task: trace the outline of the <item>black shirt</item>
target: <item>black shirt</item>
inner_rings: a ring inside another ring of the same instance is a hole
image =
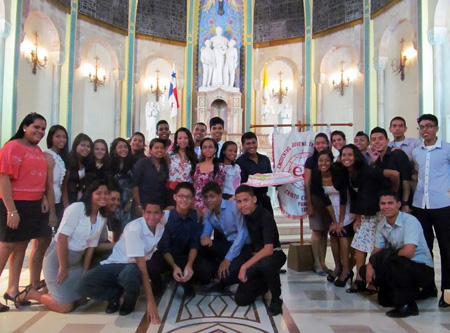
[[[280,247],[279,235],[276,223],[271,213],[261,206],[257,205],[255,210],[250,215],[244,216],[244,220],[245,220],[251,241],[251,247],[253,252],[257,252],[261,250],[265,245],[269,244],[273,244],[274,249]]]
[[[268,157],[264,155],[257,153],[258,159],[258,163],[257,163],[249,157],[247,153],[243,153],[235,162],[240,166],[241,170],[241,183],[247,182],[249,175],[253,175],[259,173],[272,173],[271,163]],[[268,187],[263,187],[259,188],[254,188],[255,194],[258,198],[262,194],[266,194],[268,191]]]
[[[178,213],[175,208],[170,211],[170,212],[167,224],[166,224],[164,232],[159,243],[158,248],[164,254],[169,253],[175,256],[178,255],[187,255],[191,249],[200,249],[200,240],[202,229],[202,224],[197,221],[197,214],[195,210],[190,210],[187,216],[183,218]]]
[[[149,157],[139,159],[133,167],[132,172],[134,179],[136,183],[139,188],[139,194],[142,205],[145,205],[146,201],[151,197],[161,198],[165,198],[165,184],[168,178],[169,171],[167,165],[164,161],[161,161],[159,172],[153,162],[153,158],[151,156]]]

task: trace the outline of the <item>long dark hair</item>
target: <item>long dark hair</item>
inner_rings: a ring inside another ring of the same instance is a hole
[[[214,165],[213,173],[215,177],[219,170],[219,159],[214,154],[213,161],[213,167]],[[209,137],[207,137],[203,139],[200,144],[200,150],[202,150],[202,148],[203,144],[207,141],[212,141],[216,149],[216,153],[218,149],[218,143],[213,139]],[[201,153],[199,161],[201,162],[205,161],[205,156],[204,158],[203,153]]]
[[[132,168],[133,164],[134,161],[132,157],[132,153],[130,145],[124,138],[119,137],[115,139],[114,139],[111,145],[110,154],[110,163],[112,174],[114,175],[120,172],[120,162],[116,152],[117,145],[121,142],[125,143],[127,145],[128,149],[128,153],[124,160],[122,172],[126,172]]]
[[[62,126],[58,124],[56,125],[51,126],[48,132],[46,140],[47,148],[49,149],[53,147],[53,137],[57,131],[62,131],[65,133],[67,140],[65,145],[59,152],[60,157],[61,157],[65,164],[67,164],[68,160],[69,148],[69,139],[67,130]]]
[[[105,155],[102,160],[101,163],[104,165],[108,165],[110,161],[110,156],[109,152],[108,145],[104,139],[98,139],[94,141],[93,145],[93,149],[95,148],[95,144],[98,143],[100,143],[104,145],[106,149]],[[94,156],[94,161],[95,159],[95,154]]]
[[[24,126],[29,126],[34,123],[34,121],[38,119],[42,120],[46,122],[46,119],[41,115],[35,112],[32,112],[27,115],[22,121],[19,126],[16,133],[13,135],[9,141],[19,139],[24,137]]]
[[[364,157],[358,148],[353,144],[348,144],[344,146],[343,146],[339,155],[342,160],[342,152],[347,148],[352,149],[354,156],[354,162],[353,166],[354,172],[354,176],[351,178],[355,179],[358,178],[364,168],[367,167],[366,161],[365,161]]]
[[[219,157],[219,161],[220,163],[224,163],[225,157],[225,153],[227,148],[231,145],[235,145],[237,149],[237,144],[233,141],[226,141],[223,145],[221,149],[221,151]],[[235,161],[231,161],[231,165],[233,166],[235,165]]]
[[[86,216],[90,216],[92,212],[92,195],[100,186],[104,186],[108,187],[107,183],[101,180],[95,180],[87,187],[80,201],[84,203],[85,207],[85,212]],[[105,217],[106,215],[106,209],[105,207],[101,207],[99,211],[102,216]]]
[[[182,132],[186,133],[186,134],[188,138],[188,145],[186,148],[186,154],[191,164],[191,176],[195,172],[195,168],[197,163],[198,163],[198,159],[197,154],[196,154],[194,149],[195,145],[192,134],[191,133],[188,128],[182,127],[175,132],[174,137],[174,142],[173,146],[172,151],[175,154],[179,153],[179,147],[177,142],[179,133]]]
[[[68,162],[68,166],[71,171],[75,171],[79,170],[79,158],[76,150],[80,143],[84,141],[88,141],[90,145],[91,149],[87,157],[81,158],[81,162],[85,167],[87,173],[89,169],[95,169],[95,161],[93,155],[93,143],[91,138],[87,134],[81,133],[75,137],[72,146],[72,148],[69,154]]]

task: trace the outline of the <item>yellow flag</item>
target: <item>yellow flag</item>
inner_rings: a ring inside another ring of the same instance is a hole
[[[268,82],[267,67],[267,63],[264,67],[263,86],[263,92],[262,96],[263,100],[263,104],[264,106],[268,106],[269,98],[269,91]]]

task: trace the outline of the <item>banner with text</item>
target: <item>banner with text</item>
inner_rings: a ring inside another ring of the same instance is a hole
[[[289,172],[302,179],[297,182],[283,185],[278,188],[278,199],[280,204],[280,208],[283,214],[291,218],[302,218],[307,216],[305,189],[304,188],[304,166],[307,158],[313,154],[314,150],[314,140],[316,133],[312,131],[304,132],[298,132],[294,126],[289,133],[280,133],[277,128],[274,128],[273,141],[273,150],[274,172]]]

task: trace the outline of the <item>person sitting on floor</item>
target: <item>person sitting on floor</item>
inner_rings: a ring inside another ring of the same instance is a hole
[[[193,204],[195,191],[193,185],[187,182],[181,182],[175,188],[173,197],[175,201],[175,208],[171,210],[169,216],[164,233],[158,247],[173,272],[173,279],[184,286],[185,296],[194,296],[193,282],[192,279],[195,276],[198,281],[202,283],[210,283],[212,276],[213,268],[204,257],[197,255],[200,248],[200,240],[202,224],[198,220],[197,214],[195,210],[191,208]]]
[[[240,185],[236,190],[236,203],[238,208],[244,216],[251,240],[251,248],[253,252],[253,256],[241,266],[238,277],[240,281],[235,297],[236,305],[243,306],[248,305],[254,301],[256,297],[264,293],[268,290],[272,293],[272,297],[268,310],[269,314],[274,316],[282,313],[282,307],[280,274],[280,270],[286,261],[286,256],[281,248],[277,226],[272,214],[260,205],[257,205],[257,199],[251,187],[247,185]]]
[[[113,248],[113,252],[109,258],[93,269],[89,270],[80,280],[77,289],[80,295],[98,300],[104,300],[108,301],[106,313],[114,313],[120,309],[119,315],[127,315],[133,311],[139,296],[141,281],[147,297],[147,312],[148,320],[154,324],[159,323],[159,318],[156,304],[150,284],[150,280],[147,270],[146,261],[150,259],[163,233],[167,217],[159,203],[150,199],[146,204],[141,217],[128,223],[119,240]],[[119,305],[122,293],[124,297],[123,305]]]
[[[239,282],[238,277],[239,270],[243,263],[251,257],[249,249],[245,244],[250,242],[247,228],[244,222],[242,214],[238,211],[235,201],[230,202],[222,198],[222,192],[220,186],[215,182],[209,182],[203,187],[202,192],[207,209],[203,231],[201,238],[201,244],[207,259],[212,260],[216,263],[215,268],[218,266],[217,276],[221,280],[217,286],[219,291],[223,291],[225,287]],[[210,239],[214,230],[214,240]]]
[[[420,222],[414,216],[400,211],[401,205],[397,192],[387,190],[381,193],[379,201],[380,210],[384,217],[377,227],[375,245],[374,249],[367,265],[361,267],[361,276],[365,278],[368,283],[373,282],[378,288],[378,303],[384,307],[396,307],[386,313],[387,316],[394,318],[402,318],[420,314],[415,300],[427,298],[431,296],[437,297],[434,287],[434,277],[433,260],[427,245]]]

